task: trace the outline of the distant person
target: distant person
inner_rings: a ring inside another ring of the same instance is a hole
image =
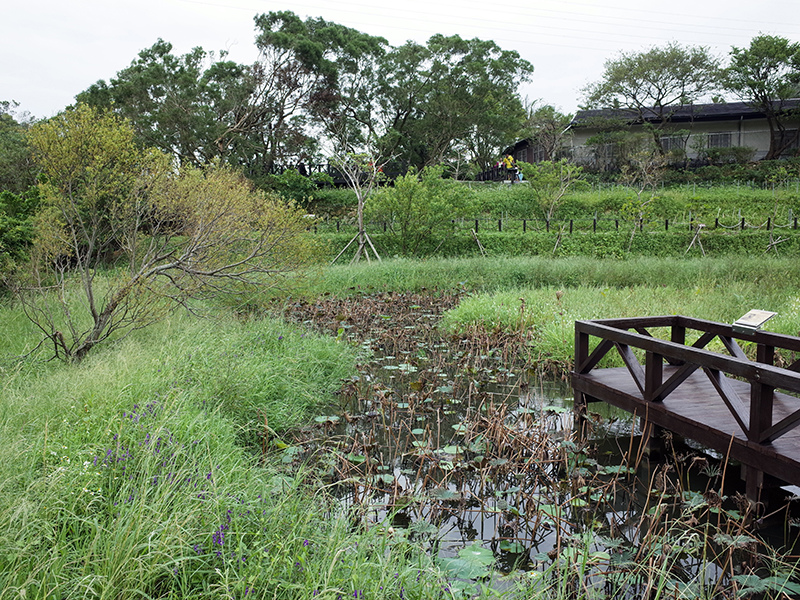
[[[507,174],[507,179],[511,181],[512,185],[516,181],[517,177],[517,167],[513,157],[511,154],[507,154],[503,161],[503,164]]]

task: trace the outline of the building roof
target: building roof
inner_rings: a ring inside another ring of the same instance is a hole
[[[748,103],[742,102],[730,102],[728,103],[715,103],[677,106],[673,109],[667,108],[668,120],[673,123],[707,121],[727,121],[737,119],[750,119],[765,118],[764,112]],[[637,112],[629,109],[595,109],[578,111],[570,124],[570,127],[590,127],[597,124],[598,120],[613,119],[630,123],[642,122]],[[794,110],[800,108],[800,98],[783,100],[781,108],[785,110]],[[654,109],[647,109],[644,120],[651,122],[661,122],[661,115]]]

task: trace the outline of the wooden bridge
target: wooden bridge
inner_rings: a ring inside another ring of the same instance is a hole
[[[575,322],[575,364],[572,381],[577,410],[585,410],[588,402],[603,401],[633,413],[650,424],[661,427],[698,442],[742,464],[748,499],[758,501],[766,473],[785,483],[800,485],[800,372],[800,362],[794,355],[800,351],[800,338],[754,330],[742,332],[730,325],[680,316],[663,316],[585,321]],[[601,360],[615,348],[626,366],[613,368],[596,368]],[[779,366],[774,364],[777,348],[794,362]],[[705,349],[716,338],[719,352]]]

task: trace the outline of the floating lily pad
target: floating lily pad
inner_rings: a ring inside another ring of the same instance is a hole
[[[488,574],[488,568],[484,565],[478,564],[459,558],[441,558],[439,561],[442,568],[450,577],[460,579],[477,579],[483,577]]]
[[[331,415],[325,416],[327,415],[321,415],[314,418],[315,422],[320,423],[334,424],[339,422],[340,418],[339,416]]]
[[[476,542],[471,545],[460,550],[458,554],[459,557],[474,564],[478,564],[488,566],[494,563],[494,556],[491,550],[484,548]]]
[[[503,551],[518,554],[525,552],[526,548],[522,543],[518,541],[506,540],[501,540],[499,547],[501,551]]]
[[[437,488],[432,490],[430,494],[432,498],[439,500],[449,500],[456,499],[461,497],[459,493],[445,488]]]

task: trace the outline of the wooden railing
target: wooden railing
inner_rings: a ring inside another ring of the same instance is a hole
[[[761,331],[737,334],[731,325],[680,316],[664,316],[586,321],[575,321],[575,375],[587,375],[612,349],[616,349],[634,380],[645,402],[661,403],[696,370],[702,369],[749,441],[759,444],[768,444],[800,425],[800,398],[797,398],[796,410],[773,423],[773,405],[776,389],[787,392],[789,396],[800,396],[800,360],[793,359],[800,350],[800,338]],[[730,377],[749,382],[750,389],[749,408],[731,384]],[[794,361],[784,367],[773,365],[776,348],[780,349]],[[704,349],[715,338],[719,339],[730,356]],[[748,358],[740,345],[740,341],[755,344],[755,361]],[[652,328],[668,328],[669,339],[655,338],[651,332]],[[694,330],[699,337],[687,346],[687,334]],[[643,366],[633,350],[640,349],[645,354]],[[664,373],[665,363],[675,367],[665,380]],[[600,340],[590,353],[590,339],[594,337]]]

